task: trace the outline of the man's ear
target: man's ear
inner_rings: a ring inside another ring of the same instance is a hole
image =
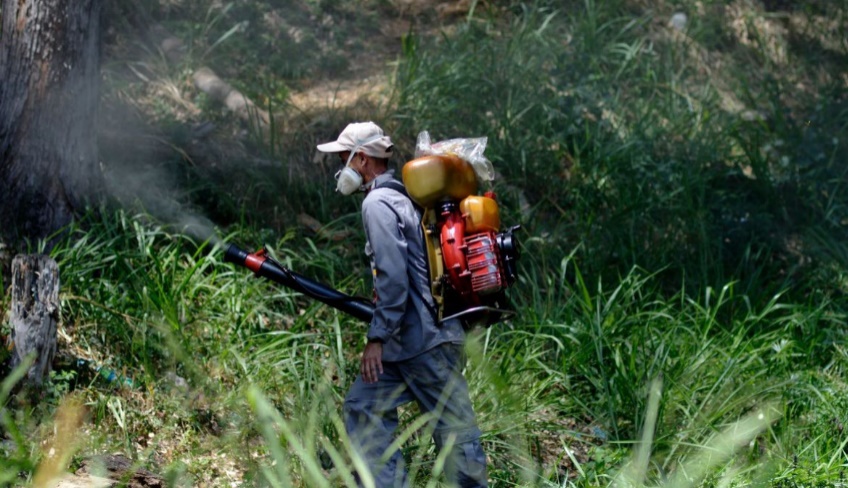
[[[362,160],[362,165],[363,167],[370,166],[370,157],[367,156],[364,152],[365,151],[359,151],[358,155]]]

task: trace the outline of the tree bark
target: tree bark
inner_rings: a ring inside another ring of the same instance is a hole
[[[0,301],[2,301],[2,297],[5,296],[6,292],[10,285],[11,281],[11,276],[10,272],[11,266],[11,253],[7,245],[0,240]],[[0,320],[2,320],[2,313],[0,313]]]
[[[27,383],[37,387],[50,372],[57,345],[57,323],[59,316],[59,272],[57,262],[45,255],[19,255],[14,258],[12,265],[12,280],[11,317],[13,349],[12,354],[12,368],[16,367],[31,353],[37,357],[27,373]]]
[[[95,120],[98,99],[102,0],[1,0],[2,4],[2,35],[0,41],[0,176],[0,235],[13,245],[22,240],[46,237],[70,223],[75,210],[79,209],[101,189],[102,177],[97,158]]]

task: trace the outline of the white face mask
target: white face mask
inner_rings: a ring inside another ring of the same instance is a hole
[[[350,195],[358,191],[364,191],[363,184],[363,176],[349,166],[349,165],[359,148],[384,137],[381,133],[369,139],[358,143],[353,149],[350,154],[344,168],[336,173],[335,177],[337,181],[337,191],[345,195]]]
[[[361,189],[363,182],[362,176],[355,170],[349,166],[349,164],[356,152],[351,152],[344,168],[336,173],[335,177],[337,181],[337,186],[336,191],[344,195],[350,195]]]

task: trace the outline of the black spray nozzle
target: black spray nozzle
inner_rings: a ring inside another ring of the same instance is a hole
[[[225,251],[224,257],[224,261],[241,265],[245,265],[244,264],[249,254],[248,252],[244,250],[233,244],[228,244]]]
[[[256,253],[251,254],[230,243],[225,250],[224,261],[246,267],[258,275],[320,301],[365,322],[370,322],[374,313],[374,304],[364,298],[347,295],[327,285],[315,281],[288,269],[267,256],[264,249]]]

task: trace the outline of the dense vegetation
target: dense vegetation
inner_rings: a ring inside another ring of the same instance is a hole
[[[487,135],[506,223],[522,223],[521,278],[510,295],[518,315],[508,323],[475,331],[469,342],[468,375],[489,458],[491,486],[742,486],[824,486],[844,480],[848,386],[844,380],[848,209],[845,150],[848,121],[848,5],[843,2],[668,2],[604,1],[472,2],[461,17],[440,17],[426,8],[396,42],[397,60],[387,67],[360,53],[389,53],[372,26],[405,15],[401,2],[301,2],[184,0],[150,9],[149,16],[188,42],[187,55],[177,63],[129,61],[144,51],[115,6],[105,75],[104,119],[111,120],[128,99],[166,148],[130,154],[104,129],[103,149],[111,176],[148,174],[145,193],[115,195],[136,210],[115,210],[114,205],[90,211],[51,251],[63,274],[60,362],[41,403],[30,407],[9,399],[14,371],[0,389],[4,483],[29,483],[44,460],[65,456],[72,467],[91,454],[119,451],[176,485],[352,486],[355,469],[339,417],[341,400],[357,369],[366,326],[221,262],[221,242],[266,245],[289,267],[353,294],[369,294],[356,200],[332,194],[333,161],[313,163],[314,142],[332,139],[348,119],[373,119],[387,128],[407,158],[418,131],[428,129],[435,138]],[[361,71],[364,62],[370,74],[391,71],[385,95],[330,109],[303,109],[288,98],[319,80]],[[211,100],[187,87],[192,69],[208,64],[277,116],[270,127],[232,121]],[[436,486],[441,466],[425,428],[409,409],[401,436],[418,486]],[[55,442],[51,418],[66,418],[81,405],[87,415],[76,438],[50,457],[41,442]],[[198,149],[190,125],[212,120],[218,125],[218,152]],[[306,213],[326,226],[316,235],[296,217]],[[681,30],[668,22],[677,11],[689,14]],[[268,22],[285,7],[284,24]],[[183,100],[165,99],[174,87]]]

